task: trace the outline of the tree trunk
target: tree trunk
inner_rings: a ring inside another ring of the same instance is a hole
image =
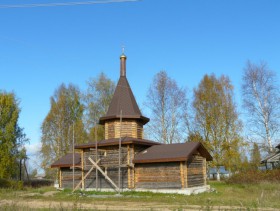
[[[216,180],[219,181],[220,181],[220,171],[219,167],[216,167],[217,171],[217,176]]]
[[[21,182],[22,178],[22,161],[20,158],[19,171],[19,179]]]

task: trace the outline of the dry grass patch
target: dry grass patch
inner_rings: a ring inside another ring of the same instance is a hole
[[[16,191],[7,189],[0,189],[0,205],[4,200],[8,200],[10,204],[5,204],[6,208],[14,208],[22,202],[26,202],[22,208],[31,210],[35,209],[52,210],[255,210],[259,209],[264,210],[271,210],[280,209],[279,199],[280,197],[280,183],[267,183],[242,185],[238,184],[228,184],[224,182],[209,182],[212,188],[212,192],[188,196],[177,194],[165,194],[146,192],[124,192],[119,196],[112,192],[91,192],[77,191],[73,194],[70,190],[58,191],[51,187],[33,189],[29,188],[20,191]],[[38,207],[33,207],[32,203],[36,205]]]

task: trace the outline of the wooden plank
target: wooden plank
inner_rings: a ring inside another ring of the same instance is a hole
[[[105,178],[115,187],[117,191],[119,191],[119,187],[108,177],[105,173],[97,164],[98,163],[95,163],[90,157],[88,158],[94,166],[98,169],[100,173],[102,173]]]
[[[208,184],[207,183],[206,178],[207,180],[207,176],[206,163],[206,158],[204,158],[203,161],[203,171],[204,181],[204,185]]]
[[[74,189],[73,192],[81,185],[81,183],[85,182],[84,181],[92,171],[95,167],[96,166],[92,166],[92,167],[87,173],[83,178],[82,176],[82,179]],[[100,160],[100,159],[96,162],[98,163]]]
[[[62,188],[62,172],[60,167],[59,170],[59,187]]]
[[[200,156],[196,155],[197,156],[194,156],[190,159],[187,161],[188,171],[187,175],[188,179],[187,178],[188,186],[189,187],[193,187],[202,186],[205,184],[204,169],[204,158]]]
[[[130,163],[130,147],[128,143],[127,148],[127,164],[129,167]],[[130,168],[128,168],[128,174],[127,172],[128,182],[128,188],[131,188],[131,177]]]
[[[82,149],[81,154],[81,158],[82,172],[82,189],[84,189],[84,152]]]
[[[176,162],[171,162],[169,163],[162,163],[138,164],[135,168],[135,187],[158,188],[170,188],[174,187],[179,188],[185,187],[184,174],[184,163]],[[156,186],[149,186],[153,184]]]
[[[182,189],[185,188],[185,184],[184,169],[184,165],[182,161],[180,163],[180,173],[181,181]]]
[[[73,192],[79,188],[81,184],[87,177],[95,167],[93,166],[87,173],[83,179],[82,177],[82,179],[74,189]]]
[[[132,168],[132,173],[131,171],[132,177],[131,175],[132,181],[131,188],[135,188],[135,168]],[[131,150],[131,159],[130,157],[131,161],[134,159],[135,153],[134,144],[133,143]]]
[[[143,138],[143,127],[142,123],[138,122],[135,120],[127,120],[122,122],[122,128],[121,135],[122,137],[126,136],[136,138]],[[120,122],[116,120],[108,122],[105,123],[105,139],[112,138],[119,138],[120,136]]]
[[[184,181],[185,187],[186,188],[188,188],[188,169],[187,162],[185,162],[184,171],[185,183]]]

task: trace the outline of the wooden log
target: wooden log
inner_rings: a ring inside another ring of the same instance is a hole
[[[130,163],[130,147],[131,146],[127,145],[127,164],[129,167]],[[131,177],[130,168],[128,168],[128,174],[127,175],[128,179],[127,177],[128,181],[128,188],[131,188]]]
[[[87,173],[84,178],[82,175],[82,179],[78,184],[73,191],[73,192],[82,184],[80,183],[84,184],[84,181],[89,175],[92,171],[94,168],[95,170],[95,166],[92,166],[92,167]],[[82,185],[83,190],[84,189],[84,185]],[[98,163],[100,160],[100,159],[96,162]]]
[[[92,163],[99,171],[100,172],[101,172],[106,179],[115,187],[117,191],[119,191],[119,187],[111,180],[99,166],[90,158],[89,159]]]
[[[208,184],[207,183],[206,179],[207,181],[207,175],[206,162],[206,158],[204,158],[203,161],[203,169],[204,181],[204,185]]]
[[[172,162],[168,163],[157,163],[139,164],[135,165],[135,187],[144,188],[170,188],[174,187],[179,188],[185,187],[185,183],[184,179],[183,180],[181,179],[185,177],[184,176],[184,164],[182,165],[178,162]],[[152,185],[153,183],[154,187],[150,185]]]
[[[82,149],[81,154],[81,158],[82,172],[82,189],[84,189],[84,152]]]
[[[123,134],[120,134],[120,121],[118,120],[113,120],[105,123],[105,139],[115,138],[119,138],[120,136],[123,137],[128,136],[126,137],[141,138],[143,137],[143,125],[142,123],[135,120],[126,120],[122,121],[122,129],[121,133]]]
[[[184,180],[185,188],[188,188],[188,169],[187,162],[185,162],[184,169],[184,178],[185,176]]]
[[[190,159],[187,162],[188,172],[187,177],[188,177],[187,181],[188,183],[188,187],[193,187],[202,186],[205,184],[204,171],[204,158],[200,156],[196,155],[197,156],[194,156]]]
[[[62,172],[60,167],[59,170],[59,187],[62,188]]]
[[[184,169],[184,165],[182,161],[180,163],[180,173],[181,181],[182,189],[185,188],[185,184]]]
[[[131,188],[135,188],[135,165],[132,169],[131,175],[132,174],[131,178],[132,178],[131,184]],[[131,164],[133,159],[134,159],[135,155],[135,148],[133,147],[135,147],[133,143],[132,145],[131,152],[131,156],[130,160]]]

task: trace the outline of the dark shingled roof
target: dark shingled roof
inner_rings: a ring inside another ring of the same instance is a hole
[[[100,124],[104,124],[106,120],[115,119],[120,119],[120,113],[122,109],[122,118],[127,119],[138,119],[144,123],[142,124],[147,124],[145,123],[149,122],[149,118],[142,116],[141,112],[138,106],[128,81],[126,77],[125,76],[121,76],[119,80],[115,91],[107,112],[105,116],[101,117],[99,121]]]
[[[122,145],[127,144],[143,145],[148,146],[159,145],[160,143],[144,139],[140,139],[128,137],[125,137],[121,139],[121,143]],[[119,143],[119,138],[111,138],[113,139],[108,139],[99,141],[98,143],[98,147],[107,146],[111,146],[120,144]],[[75,146],[75,149],[93,148],[95,148],[95,142],[91,142],[91,143],[82,144],[78,145]]]
[[[271,153],[262,160],[261,159],[261,163],[272,163],[277,162],[280,158],[280,144],[278,144],[275,148],[279,149],[275,151],[277,152]]]
[[[51,166],[51,168],[62,167],[72,167],[73,165],[73,155],[74,154],[70,153],[62,157],[58,160],[54,162]],[[74,156],[74,163],[75,167],[80,167],[81,163],[81,157],[80,153],[75,153]]]
[[[168,144],[156,145],[149,148],[143,151],[136,155],[133,162],[136,163],[147,163],[164,162],[185,161],[189,159],[194,153],[198,152],[202,155],[201,156],[205,157],[207,161],[211,161],[212,157],[204,147],[201,143],[197,142],[186,142],[188,143]]]

